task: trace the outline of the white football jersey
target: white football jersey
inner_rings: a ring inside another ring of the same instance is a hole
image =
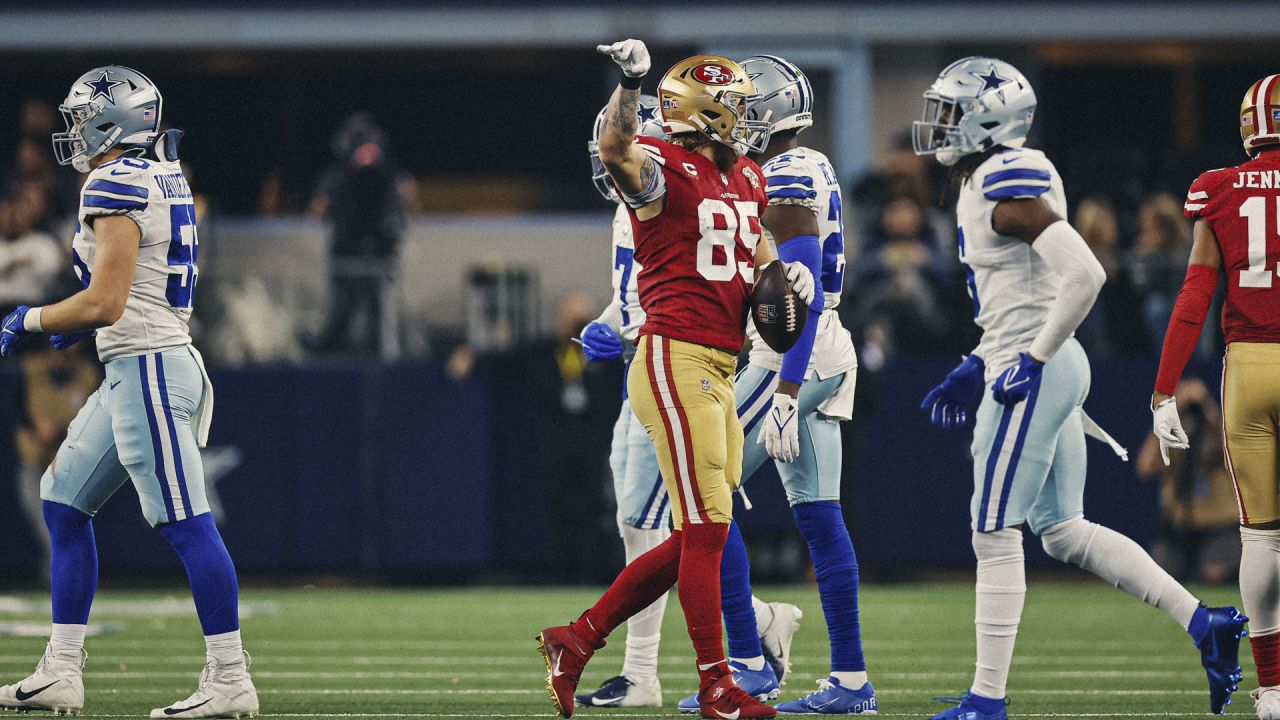
[[[957,204],[959,257],[966,269],[968,289],[973,302],[975,322],[983,331],[981,342],[974,352],[985,361],[987,379],[991,380],[1008,367],[1017,363],[1019,353],[1027,351],[1043,326],[1049,309],[1056,297],[1059,278],[1031,246],[1019,238],[999,235],[992,228],[992,215],[997,204],[1006,199],[1042,197],[1058,215],[1067,218],[1067,204],[1063,184],[1053,164],[1038,150],[1021,148],[995,154],[979,166],[961,188]]]
[[[96,330],[98,354],[103,363],[117,358],[141,355],[190,344],[188,325],[198,273],[195,205],[178,161],[161,161],[131,157],[123,157],[99,166],[88,175],[82,194],[72,258],[75,271],[85,287],[89,285],[97,243],[92,221],[106,215],[125,215],[134,221],[142,231],[137,264],[123,315],[115,324]]]
[[[775,156],[763,165],[769,204],[796,204],[811,209],[817,216],[820,243],[822,247],[822,267],[820,277],[814,278],[824,293],[824,309],[820,317],[809,319],[820,323],[805,379],[816,373],[821,380],[850,371],[857,367],[857,358],[849,332],[842,326],[835,308],[840,304],[846,260],[845,261],[842,215],[842,196],[835,172],[826,156],[809,148],[799,147]],[[772,350],[761,340],[752,321],[747,328],[751,346],[749,363],[777,371],[781,370],[782,356]]]
[[[635,252],[633,231],[629,214],[623,204],[619,202],[612,225],[612,286],[614,295],[613,302],[618,306],[620,313],[620,325],[614,328],[625,341],[634,342],[637,338],[646,316],[640,305],[638,293],[638,277],[642,267],[634,259]]]

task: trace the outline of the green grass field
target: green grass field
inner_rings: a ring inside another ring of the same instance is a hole
[[[265,716],[279,717],[424,718],[469,717],[508,718],[548,716],[553,712],[543,686],[545,671],[532,636],[544,626],[566,622],[596,597],[595,590],[302,590],[246,591],[241,600],[251,611],[242,623]],[[1186,717],[1208,714],[1205,680],[1189,638],[1161,613],[1101,583],[1032,583],[1013,667],[1010,712],[1019,717]],[[866,585],[862,595],[862,616],[869,668],[880,699],[882,717],[924,717],[939,707],[930,697],[963,691],[971,678],[973,601],[970,584]],[[93,619],[113,631],[88,641],[87,717],[145,717],[149,710],[186,697],[193,689],[203,661],[203,645],[196,621],[179,594],[103,592]],[[815,591],[801,587],[757,587],[760,597],[800,604],[806,617],[793,649],[795,670],[783,692],[784,700],[809,692],[827,667],[825,630]],[[660,711],[580,711],[575,717],[676,717],[675,702],[697,685],[677,601],[670,599],[660,673],[668,708]],[[0,637],[0,682],[13,682],[29,673],[44,647],[44,637]],[[45,596],[0,597],[0,621],[11,629],[27,624],[42,631],[48,619]],[[582,686],[594,686],[620,669],[622,631],[590,664]],[[1213,604],[1236,602],[1231,587],[1205,591],[1201,598]],[[1238,692],[1229,714],[1252,717],[1252,700]],[[1257,682],[1245,648],[1245,690]]]

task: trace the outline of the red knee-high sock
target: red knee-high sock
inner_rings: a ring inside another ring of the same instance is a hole
[[[1256,665],[1260,687],[1266,688],[1280,685],[1280,632],[1266,635],[1249,637]]]
[[[720,577],[722,555],[730,527],[726,524],[686,524],[683,529],[683,551],[679,568],[678,593],[696,655],[700,679],[700,688],[705,688],[728,672],[722,640],[721,597]]]
[[[652,604],[675,584],[681,567],[682,547],[682,532],[676,531],[665,541],[637,558],[625,567],[602,597],[576,621],[571,626],[574,632],[597,649],[604,645],[604,640],[614,629],[636,613]],[[717,601],[717,619],[719,610]]]

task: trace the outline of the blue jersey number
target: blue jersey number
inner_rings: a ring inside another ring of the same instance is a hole
[[[830,195],[828,220],[835,223],[836,230],[828,235],[823,242],[823,267],[822,280],[823,292],[838,295],[842,292],[844,271],[846,264],[845,251],[843,239],[842,203],[840,194],[838,190],[832,190]]]
[[[619,273],[618,296],[621,303],[621,309],[622,327],[630,326],[629,314],[627,310],[628,302],[627,293],[634,264],[634,250],[630,248],[619,247],[615,249],[614,269]]]
[[[178,309],[192,309],[194,300],[194,293],[198,278],[197,256],[198,250],[195,209],[194,203],[187,203],[171,206],[171,240],[168,252],[168,263],[170,267],[166,290],[166,297],[171,307]]]

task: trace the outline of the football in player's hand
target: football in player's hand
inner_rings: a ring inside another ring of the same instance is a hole
[[[751,297],[751,317],[761,337],[774,352],[785,353],[797,342],[807,320],[808,308],[789,286],[783,265],[775,259],[764,267],[757,278]]]

